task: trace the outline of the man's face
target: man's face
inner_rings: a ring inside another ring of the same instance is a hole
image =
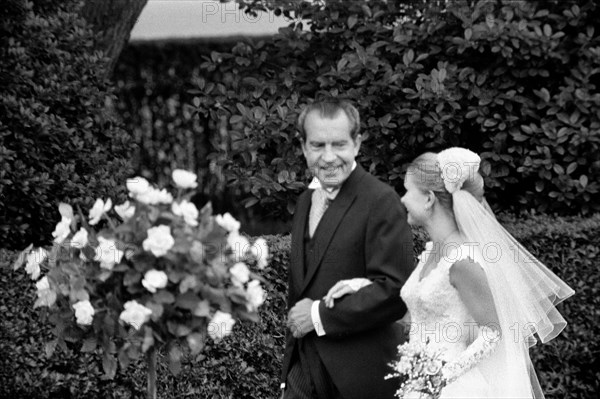
[[[309,168],[325,188],[332,188],[337,187],[343,183],[351,173],[353,164],[360,148],[361,136],[357,135],[354,141],[351,137],[351,122],[342,110],[333,118],[321,117],[318,112],[312,111],[306,117],[304,126],[307,140],[302,143],[302,148]]]

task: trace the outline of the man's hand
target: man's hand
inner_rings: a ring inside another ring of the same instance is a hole
[[[311,316],[311,308],[313,300],[305,298],[295,304],[289,312],[287,322],[287,327],[295,338],[301,338],[314,329],[313,322]]]

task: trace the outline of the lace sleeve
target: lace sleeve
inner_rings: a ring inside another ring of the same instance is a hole
[[[452,383],[462,375],[476,366],[483,360],[491,356],[499,344],[500,338],[500,333],[496,330],[485,326],[479,328],[479,333],[476,339],[455,359],[446,364],[443,369],[443,375],[448,383]]]
[[[343,280],[344,284],[345,284],[351,287],[354,292],[355,292],[366,286],[367,286],[373,283],[369,279],[363,278],[355,278],[347,280]]]

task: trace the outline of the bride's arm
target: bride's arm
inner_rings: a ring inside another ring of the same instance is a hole
[[[483,269],[478,263],[466,259],[457,262],[450,268],[450,282],[456,289],[459,295],[478,327],[476,337],[469,337],[470,345],[455,359],[446,364],[444,368],[444,375],[450,383],[475,366],[494,352],[500,340],[500,334],[497,314],[494,304],[492,294]]]
[[[352,278],[354,279],[344,280],[338,281],[328,292],[323,299],[326,307],[333,308],[335,299],[341,298],[346,295],[354,293],[358,291],[362,288],[371,284],[373,282],[366,278]]]

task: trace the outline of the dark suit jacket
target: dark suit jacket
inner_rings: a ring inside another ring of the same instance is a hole
[[[312,266],[305,273],[304,238],[313,190],[307,190],[299,197],[292,228],[292,243],[289,276],[288,309],[303,298],[321,299],[337,281],[359,277],[369,278],[373,283],[354,294],[346,296],[336,301],[334,308],[328,310],[321,301],[319,310],[326,336],[314,338],[318,353],[334,383],[345,399],[392,398],[399,385],[397,381],[383,379],[392,370],[387,364],[396,357],[397,348],[405,339],[402,329],[396,321],[406,313],[406,307],[400,297],[400,289],[414,268],[412,234],[406,220],[406,213],[398,195],[393,189],[366,172],[361,166],[357,165],[322,218],[313,237],[315,243]],[[288,332],[283,365],[283,380],[285,381],[297,340]]]

